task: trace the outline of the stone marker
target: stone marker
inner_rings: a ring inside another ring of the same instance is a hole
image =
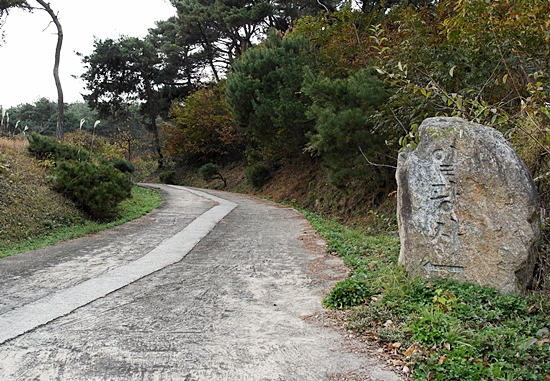
[[[502,293],[521,292],[531,285],[540,234],[540,219],[539,198],[533,181],[525,165],[502,135],[494,129],[457,118],[439,118],[427,118],[418,129],[420,142],[415,149],[409,149],[399,154],[396,176],[398,186],[397,211],[401,244],[399,263],[403,264],[411,277],[418,276],[425,278],[441,277],[467,281],[496,288]]]

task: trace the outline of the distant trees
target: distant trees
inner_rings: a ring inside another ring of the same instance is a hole
[[[55,136],[56,132],[58,113],[57,103],[53,102],[46,98],[41,98],[32,104],[24,104],[8,109],[7,112],[10,118],[10,125],[6,126],[4,133],[11,135],[19,134],[23,132],[27,134],[35,132],[48,135]],[[64,110],[63,114],[64,122],[64,127],[67,132],[79,128],[79,122],[78,115],[73,113],[67,112],[68,105],[64,105]]]
[[[42,133],[50,130],[50,134],[53,134],[55,130],[55,124],[51,126],[51,118],[55,115],[57,110],[55,103],[46,98],[41,98],[33,104],[25,104],[10,108],[6,111],[10,117],[11,127],[8,125],[5,133],[13,135],[23,132],[27,128],[27,133],[38,132]],[[56,115],[54,120],[57,120]]]
[[[139,112],[139,107],[135,105],[130,106],[123,111],[124,117],[116,118],[102,118],[100,125],[95,122],[100,120],[97,110],[91,110],[85,102],[77,102],[64,105],[64,132],[69,133],[77,130],[114,139],[123,145],[128,146],[121,141],[132,141],[134,146],[137,138],[145,142],[150,140],[150,135],[142,125],[142,118]],[[57,116],[57,103],[45,98],[41,98],[33,103],[26,103],[7,109],[0,132],[5,135],[13,135],[37,133],[50,136],[55,136]]]

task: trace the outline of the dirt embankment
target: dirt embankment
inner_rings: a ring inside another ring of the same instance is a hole
[[[396,200],[394,191],[396,186],[394,182],[379,187],[375,185],[369,189],[364,189],[360,183],[351,183],[344,187],[338,188],[329,183],[326,171],[314,160],[301,158],[281,161],[274,165],[269,180],[261,189],[256,189],[247,182],[245,173],[246,169],[246,162],[240,162],[222,168],[221,173],[227,181],[227,187],[223,189],[223,182],[219,180],[205,181],[199,175],[197,169],[182,167],[176,168],[176,182],[182,185],[213,189],[222,189],[226,191],[250,194],[314,211],[326,217],[331,218],[335,217],[344,222],[354,225],[368,226],[374,229],[387,229],[395,224],[395,214]],[[158,172],[147,181],[158,181]]]
[[[47,176],[47,170],[27,153],[27,140],[0,138],[0,251],[4,242],[16,242],[24,239],[36,237],[50,232],[54,229],[63,226],[67,226],[82,218],[80,213],[72,203],[51,189]]]

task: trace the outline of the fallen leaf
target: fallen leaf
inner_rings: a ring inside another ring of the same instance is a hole
[[[402,366],[407,364],[404,361],[400,360],[391,360],[393,364],[393,366]]]
[[[389,344],[393,347],[391,348],[398,349],[403,345],[399,342],[394,342],[396,343]]]
[[[451,347],[449,343],[445,342],[443,345],[446,350],[450,351]]]
[[[445,362],[447,360],[446,356],[442,355],[439,359],[438,361],[438,365],[440,365],[444,363],[444,360]]]
[[[423,353],[425,352],[421,345],[417,343],[413,343],[404,353],[404,356],[411,356],[417,351]]]
[[[546,379],[550,380],[550,375],[548,374],[544,377],[546,377]]]

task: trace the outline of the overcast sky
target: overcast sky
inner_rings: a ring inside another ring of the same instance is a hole
[[[84,71],[80,58],[75,55],[75,51],[88,55],[92,52],[94,37],[101,39],[110,38],[117,38],[122,35],[134,37],[144,37],[150,28],[155,27],[155,21],[167,19],[177,13],[167,0],[50,0],[51,7],[58,14],[64,33],[60,70],[60,76],[64,94],[64,102],[69,103],[83,101],[80,94],[84,92],[84,83],[71,75],[80,76]],[[53,76],[53,69],[57,32],[54,24],[48,25],[51,19],[45,11],[35,10],[32,14],[18,10],[10,13],[3,29],[6,34],[6,41],[0,48],[0,106],[7,108],[25,103],[32,103],[43,96],[57,102],[57,93]],[[37,2],[29,0],[30,5]]]

